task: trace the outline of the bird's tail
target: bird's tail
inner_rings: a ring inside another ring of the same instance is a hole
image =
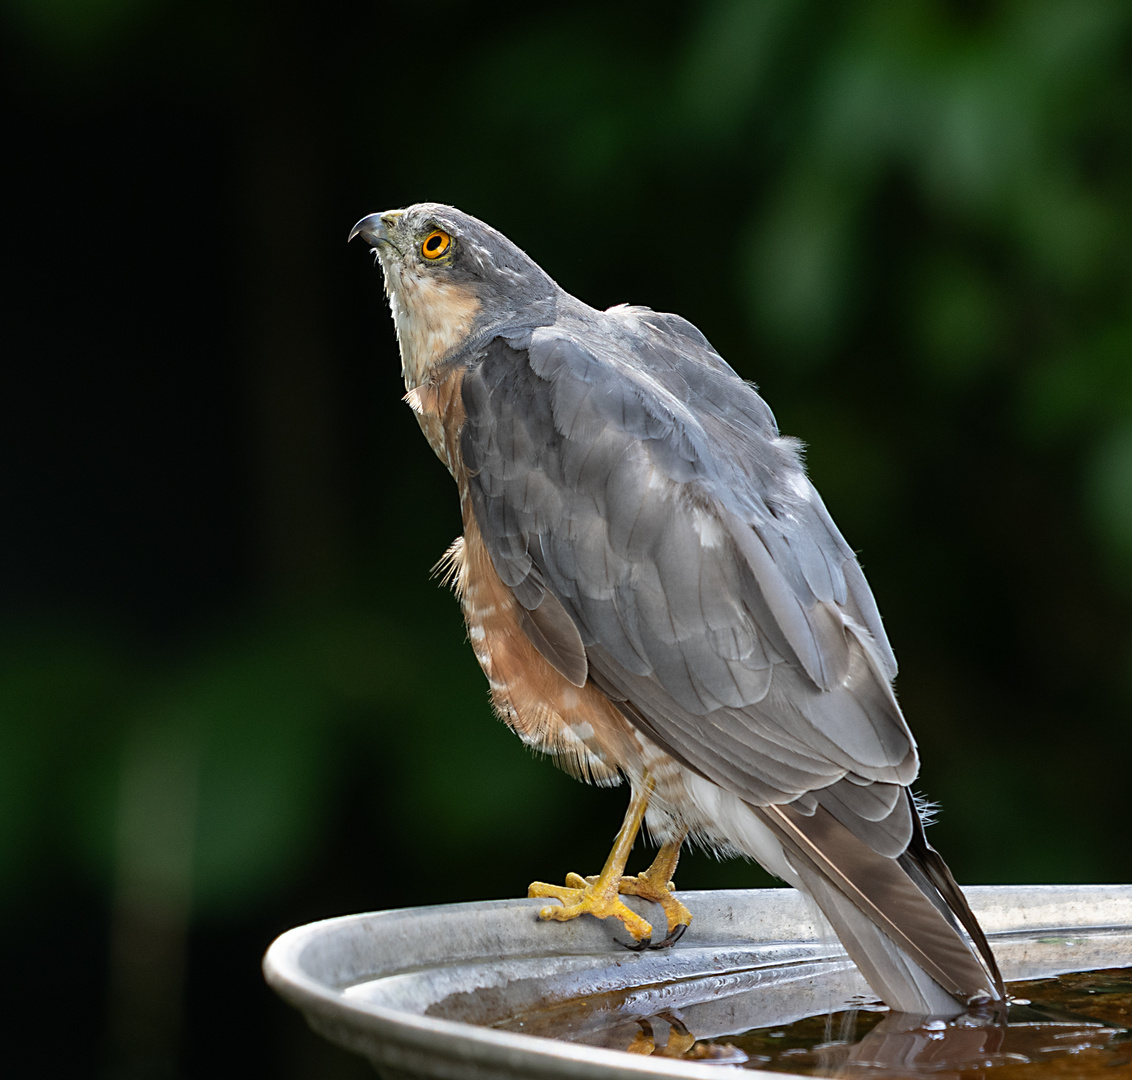
[[[913,836],[905,851],[896,858],[877,853],[821,805],[810,815],[781,804],[759,808],[757,813],[778,837],[803,889],[812,895],[869,984],[893,1010],[936,1016],[955,1015],[975,1000],[1001,1000],[1004,996],[1003,981],[986,938],[941,856],[927,843],[919,817],[913,809]]]

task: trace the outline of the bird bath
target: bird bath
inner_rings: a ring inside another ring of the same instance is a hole
[[[634,954],[615,943],[616,928],[593,919],[547,924],[537,918],[541,900],[500,901],[399,910],[343,917],[296,928],[276,939],[263,960],[267,980],[323,1037],[367,1057],[387,1080],[410,1078],[632,1078],[670,1076],[718,1078],[724,1063],[760,1067],[767,1059],[739,1049],[728,1038],[756,1029],[781,1028],[808,1017],[829,1017],[855,1005],[866,1015],[875,999],[834,938],[818,928],[805,898],[792,889],[681,893],[695,919],[674,949]],[[1009,982],[1040,979],[1069,972],[1132,967],[1132,886],[990,886],[965,889]],[[994,1024],[966,1023],[968,1031],[947,1035],[890,1013],[849,1051],[848,1064],[865,1062],[874,1077],[881,1062],[939,1070],[939,1041],[971,1057],[1009,1064],[1023,1056],[995,1043]],[[1063,1016],[1064,1030],[1049,1027],[1058,1017],[1036,1011],[1043,1031],[1097,1048],[1124,1037],[1120,1028]],[[846,1068],[846,1053],[827,1055],[832,1067]]]

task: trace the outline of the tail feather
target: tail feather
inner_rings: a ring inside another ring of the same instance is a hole
[[[786,853],[804,887],[813,895],[851,956],[876,991],[895,1010],[936,1015],[958,1012],[971,998],[981,997],[1002,998],[1002,981],[985,938],[942,859],[927,843],[918,824],[909,847],[897,860],[876,852],[820,805],[812,815],[801,814],[787,805],[760,807],[756,811],[782,841]],[[960,924],[971,934],[975,947],[961,934]]]
[[[802,867],[799,874],[802,887],[814,900],[864,977],[877,994],[895,1011],[923,1016],[948,1017],[958,1014],[963,1008],[955,996],[947,991],[888,937],[854,904],[811,867]]]
[[[899,860],[906,869],[911,865],[917,866],[928,878],[936,893],[952,915],[956,918],[970,937],[979,953],[987,972],[991,977],[997,997],[1004,999],[1006,995],[1002,976],[985,934],[969,906],[966,899],[942,857],[927,840],[921,818],[918,814],[913,816],[914,832],[908,849]]]

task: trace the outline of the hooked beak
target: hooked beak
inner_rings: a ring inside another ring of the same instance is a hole
[[[387,221],[392,215],[388,212],[383,213],[374,213],[364,217],[355,224],[349,233],[348,242],[353,240],[355,236],[360,235],[372,247],[376,247],[380,244],[390,242],[387,225]]]

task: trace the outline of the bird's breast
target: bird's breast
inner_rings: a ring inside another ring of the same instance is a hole
[[[494,709],[528,745],[554,756],[558,764],[577,777],[599,783],[617,783],[619,768],[630,774],[640,753],[638,736],[611,701],[590,682],[580,687],[573,685],[541,654],[524,631],[518,600],[497,574],[475,518],[465,483],[460,485],[465,531],[446,555],[447,569],[463,608],[470,641],[478,661],[489,682]]]

